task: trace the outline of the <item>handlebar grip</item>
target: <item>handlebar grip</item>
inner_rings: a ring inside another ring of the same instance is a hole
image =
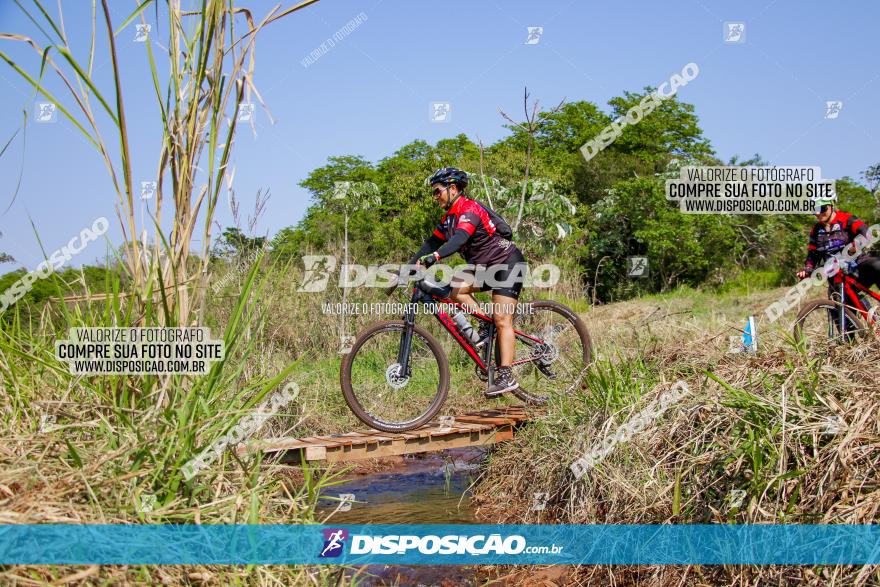
[[[395,282],[389,287],[384,290],[385,296],[391,296],[400,284],[400,270],[394,272]]]

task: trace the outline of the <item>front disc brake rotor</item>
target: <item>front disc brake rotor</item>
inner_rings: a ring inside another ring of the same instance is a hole
[[[406,386],[410,378],[402,376],[403,368],[399,363],[394,363],[387,368],[385,374],[387,383],[394,389],[400,389]]]

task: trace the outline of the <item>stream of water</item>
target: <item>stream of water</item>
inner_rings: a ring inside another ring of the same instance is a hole
[[[477,470],[486,453],[484,449],[464,448],[406,458],[402,464],[389,471],[359,476],[328,489],[323,495],[334,498],[347,494],[355,496],[349,510],[337,511],[325,524],[400,524],[404,523],[447,524],[477,524],[468,490],[477,474]],[[427,566],[396,566],[370,565],[357,577],[361,585],[465,586],[482,584],[472,567],[447,565]],[[337,507],[339,499],[323,499],[320,520]]]

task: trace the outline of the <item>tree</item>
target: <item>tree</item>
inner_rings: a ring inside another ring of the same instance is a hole
[[[623,153],[633,154],[654,165],[654,172],[661,172],[672,157],[686,157],[700,159],[714,155],[710,142],[704,137],[693,105],[682,102],[674,96],[664,100],[649,114],[637,123],[626,126],[619,137],[608,148]],[[629,109],[636,105],[654,89],[646,87],[644,92],[639,93],[625,92],[623,96],[613,98],[609,101],[614,118],[625,117]]]
[[[514,184],[505,186],[498,178],[478,175],[471,178],[472,184],[471,195],[477,199],[489,201],[488,190],[494,197],[494,210],[505,218],[513,217],[522,208],[521,225],[515,232],[514,241],[521,243],[527,243],[530,249],[545,252],[555,250],[557,245],[573,233],[572,225],[577,208],[567,196],[555,189],[553,181],[545,178],[533,178],[527,182],[523,180]],[[526,199],[521,199],[521,193],[526,193]]]
[[[235,227],[227,227],[223,232],[216,247],[218,252],[222,255],[237,257],[243,257],[255,251],[263,248],[266,245],[267,237],[249,237],[243,233],[242,229]]]
[[[4,252],[0,251],[0,264],[7,263],[15,262],[15,259],[10,255]],[[0,237],[2,237],[2,233],[0,233]]]
[[[683,214],[675,204],[666,200],[663,181],[655,177],[643,177],[620,181],[593,207],[594,217],[591,239],[590,264],[594,267],[603,256],[610,260],[602,268],[603,281],[594,285],[604,299],[615,293],[618,298],[629,290],[641,288],[666,290],[682,283],[698,285],[714,270],[732,263],[737,257],[740,246],[731,216]],[[625,274],[626,256],[648,256],[650,280],[629,280]]]
[[[332,205],[343,212],[344,218],[343,259],[343,272],[341,277],[343,285],[342,304],[344,309],[347,303],[349,255],[349,238],[348,233],[350,212],[357,210],[367,210],[378,207],[381,203],[381,199],[378,188],[374,182],[360,182],[340,181],[335,183]],[[344,310],[341,314],[340,327],[340,340],[344,341],[346,334],[346,314]]]
[[[860,184],[852,178],[846,176],[835,181],[835,187],[837,194],[837,207],[846,211],[854,214],[870,225],[880,221],[880,211],[877,207],[877,202],[870,189]]]
[[[526,133],[527,137],[526,146],[526,154],[524,170],[524,178],[515,220],[512,228],[515,234],[521,223],[528,185],[534,139],[539,127],[540,123],[546,116],[558,111],[562,103],[551,111],[538,113],[539,103],[536,99],[530,110],[528,102],[529,94],[525,87],[523,100],[525,119],[524,123],[518,123],[502,111],[501,114],[506,119],[515,127]]]
[[[869,188],[876,196],[880,190],[880,163],[870,166],[870,167],[862,173],[868,184]]]
[[[863,172],[863,176],[868,185],[875,203],[874,216],[876,217],[880,217],[880,162],[870,167]]]

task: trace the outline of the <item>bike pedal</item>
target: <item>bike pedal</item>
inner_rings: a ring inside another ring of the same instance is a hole
[[[484,397],[488,399],[496,399],[513,390],[502,390],[504,391],[490,392],[483,392]]]

